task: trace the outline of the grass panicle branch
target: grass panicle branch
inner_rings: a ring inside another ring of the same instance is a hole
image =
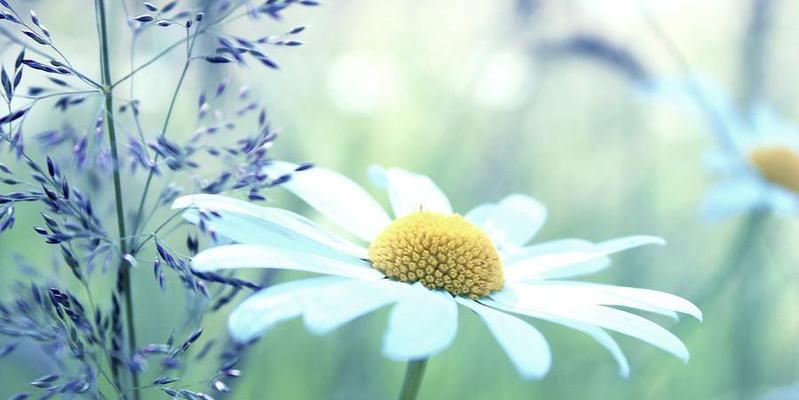
[[[263,192],[289,179],[285,176],[271,176],[262,172],[271,161],[268,150],[277,136],[267,116],[265,105],[247,90],[247,75],[210,83],[214,87],[212,94],[200,93],[194,127],[175,117],[181,97],[186,97],[195,62],[207,63],[212,68],[246,67],[244,56],[256,60],[267,69],[257,69],[256,74],[278,69],[266,47],[278,46],[295,47],[301,43],[282,36],[294,36],[301,31],[250,38],[233,36],[224,31],[224,24],[244,18],[278,18],[289,6],[317,4],[311,1],[274,0],[252,8],[246,1],[207,1],[197,10],[177,2],[124,4],[126,21],[116,20],[110,0],[95,0],[99,79],[76,68],[55,41],[59,33],[45,27],[46,14],[18,13],[8,1],[0,0],[0,36],[7,38],[4,67],[0,69],[0,94],[6,110],[0,118],[0,149],[13,155],[0,164],[0,234],[7,234],[18,225],[17,210],[30,204],[40,206],[41,223],[30,230],[67,270],[69,279],[52,279],[21,257],[14,261],[33,284],[18,284],[12,302],[0,303],[0,336],[12,341],[0,347],[0,358],[12,353],[24,342],[34,342],[59,370],[32,381],[39,397],[86,395],[96,398],[140,398],[146,390],[187,398],[212,398],[202,390],[221,392],[231,390],[226,383],[242,374],[235,366],[246,347],[214,346],[228,340],[201,333],[205,315],[217,311],[242,293],[263,287],[229,274],[202,273],[191,269],[189,259],[204,241],[219,240],[211,229],[189,230],[180,213],[169,210],[170,203],[183,192],[182,183],[193,182],[189,190],[200,193],[244,192],[250,200],[265,200]],[[147,345],[136,342],[140,334],[135,327],[132,271],[148,259],[153,262],[153,278],[168,302],[173,295],[188,299],[184,317],[175,321],[170,335]],[[146,67],[165,60],[165,55],[185,44],[186,57],[160,125],[161,131],[148,137],[142,106],[159,100],[150,91],[134,89],[148,79]],[[138,37],[147,32],[167,35],[180,26],[183,38],[158,50],[156,56],[137,66],[134,57]],[[112,67],[120,56],[112,50],[123,44],[125,35],[110,36],[116,25],[131,29],[129,72],[115,81]],[[200,380],[193,361],[217,352],[218,369]],[[116,271],[111,296],[97,296],[106,290],[105,272]],[[194,131],[190,138],[168,137],[168,129],[178,124],[181,131]],[[208,53],[197,54],[196,42],[220,43]],[[124,100],[116,96],[120,83],[130,84],[130,97]],[[26,136],[32,117],[47,130]],[[224,166],[218,170],[198,168],[209,159]],[[42,78],[32,85],[27,78],[36,74]],[[125,193],[142,193],[130,202]],[[25,398],[36,394],[19,393],[13,398]],[[237,80],[242,80],[240,89],[231,89]],[[181,334],[187,334],[185,341],[174,340]],[[59,118],[41,118],[46,112]],[[106,191],[105,181],[114,186]],[[184,243],[186,251],[174,243]]]

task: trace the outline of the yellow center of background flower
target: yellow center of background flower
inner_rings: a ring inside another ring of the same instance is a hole
[[[749,156],[752,163],[758,170],[763,177],[769,181],[792,191],[799,193],[799,154],[795,151],[788,147],[782,146],[764,146],[753,149]]]
[[[391,278],[408,283],[420,282],[429,289],[443,289],[454,295],[467,295],[472,298],[484,297],[493,291],[501,289],[504,283],[501,261],[491,240],[485,233],[461,216],[422,211],[413,213],[396,220],[383,230],[369,246],[369,256],[373,266]]]

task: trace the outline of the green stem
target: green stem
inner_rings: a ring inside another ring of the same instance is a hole
[[[718,294],[725,289],[741,274],[741,270],[747,263],[745,262],[750,251],[753,243],[762,232],[763,226],[767,220],[768,213],[764,211],[753,211],[748,214],[745,219],[740,225],[732,240],[727,253],[711,278],[707,279],[708,285],[695,297],[695,303],[702,307],[709,307],[708,302],[713,298],[719,298]]]
[[[763,245],[767,242],[760,237],[765,231],[765,213],[760,213],[749,218],[757,218],[751,227],[749,241],[742,244],[748,251],[738,260],[738,264],[745,267],[739,267],[736,275],[738,286],[734,293],[734,302],[731,308],[736,310],[730,328],[733,348],[737,349],[738,359],[730,363],[733,369],[737,398],[742,399],[750,399],[755,397],[764,377],[764,367],[761,361],[765,334],[763,327],[768,322],[770,313],[768,275],[770,271],[763,261]]]
[[[756,344],[763,337],[757,328],[763,321],[767,307],[761,307],[761,294],[763,290],[763,276],[768,272],[757,261],[757,245],[762,242],[760,237],[763,233],[768,219],[768,211],[754,211],[749,213],[739,226],[737,231],[731,241],[726,255],[712,277],[707,280],[708,286],[696,297],[695,302],[705,311],[714,310],[718,314],[722,310],[736,309],[729,323],[731,345],[736,349],[736,358],[730,361],[731,373],[735,380],[733,386],[737,392],[737,398],[746,399],[752,398],[758,382],[760,370],[758,365],[759,349]],[[726,303],[719,303],[731,287],[735,287],[731,300]]]
[[[416,400],[420,388],[426,365],[427,359],[422,360],[413,360],[408,362],[403,384],[399,398],[401,400]]]
[[[134,233],[138,233],[139,229],[141,228],[145,202],[148,196],[154,174],[154,170],[152,167],[148,173],[139,203],[134,223]],[[190,59],[187,59],[182,70],[175,90],[172,96],[161,132],[161,135],[165,135],[172,115],[178,94],[186,76],[190,63]],[[153,160],[153,163],[157,163],[160,156],[156,153]]]
[[[762,97],[765,80],[768,77],[764,74],[765,68],[765,63],[768,58],[766,54],[770,30],[773,22],[773,13],[777,6],[777,0],[752,0],[750,8],[748,26],[743,37],[743,48],[741,52],[742,85],[740,102],[741,110],[750,111]]]
[[[176,48],[185,42],[196,39],[201,34],[207,31],[213,27],[224,23],[228,23],[239,19],[248,15],[247,12],[228,18],[232,14],[233,10],[219,18],[214,22],[210,23],[195,31],[195,33],[189,37],[183,38],[173,43],[152,58],[132,70],[127,74],[112,84],[111,87],[113,88],[126,81],[145,68],[151,65]],[[0,28],[0,33],[2,33],[2,28]]]
[[[116,212],[119,235],[119,244],[121,257],[127,254],[127,239],[121,184],[119,157],[116,138],[116,130],[113,113],[114,109],[113,96],[111,85],[110,58],[105,6],[103,0],[95,0],[95,4],[99,26],[99,32],[101,48],[102,87],[105,100],[105,120],[109,138],[109,144],[111,152]],[[136,342],[130,273],[130,266],[124,259],[120,258],[118,277],[125,307],[128,343],[128,351],[131,356],[136,350]],[[138,374],[131,372],[131,380],[133,387],[139,387]],[[114,375],[118,374],[119,363],[114,363]],[[139,392],[134,390],[134,398],[139,399]]]
[[[188,72],[192,59],[191,55],[198,35],[191,36],[188,27],[186,39],[187,44],[186,53],[186,58],[168,108],[160,134],[166,136],[167,131],[172,116],[176,101]],[[139,202],[135,216],[134,225],[134,233],[137,234],[144,228],[143,219],[144,208],[149,192],[154,175],[155,170],[151,168],[148,173],[142,193]],[[153,163],[157,163],[160,155],[156,153],[153,159]],[[134,243],[134,248],[138,248]]]
[[[647,7],[643,2],[639,2],[639,10],[646,26],[675,63],[683,75],[688,78],[686,82],[687,88],[700,110],[707,118],[713,132],[719,140],[721,145],[734,154],[740,154],[741,152],[738,146],[732,138],[731,128],[724,117],[712,104],[698,83],[691,65],[686,57],[678,47],[667,34],[655,16]]]

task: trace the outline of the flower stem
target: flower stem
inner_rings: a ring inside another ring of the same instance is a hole
[[[762,307],[762,301],[759,297],[764,288],[764,277],[769,271],[758,263],[757,247],[765,230],[769,214],[765,211],[751,211],[740,224],[730,243],[727,253],[704,289],[695,299],[697,304],[705,310],[721,307],[726,311],[731,308],[736,310],[729,322],[730,339],[734,348],[738,349],[736,358],[730,362],[731,373],[734,378],[738,398],[745,399],[752,398],[757,384],[760,372],[758,347],[754,344],[763,337],[758,328],[765,318],[767,307]],[[733,297],[730,303],[718,303],[726,298],[725,293],[733,287]]]
[[[102,88],[105,101],[105,116],[106,128],[108,132],[112,163],[116,213],[119,237],[120,259],[118,277],[118,289],[122,292],[126,318],[128,345],[128,351],[131,356],[135,352],[136,344],[135,330],[133,314],[132,293],[130,278],[130,265],[123,258],[127,253],[127,246],[124,207],[122,196],[119,157],[116,138],[116,133],[113,113],[114,108],[111,84],[110,59],[105,5],[103,0],[95,0],[95,4],[98,21],[98,31],[100,39],[101,49]],[[133,387],[139,386],[137,373],[131,372],[131,382]],[[119,362],[113,362],[114,375],[118,374]],[[134,390],[133,395],[135,399],[139,399],[139,392]]]
[[[408,362],[403,384],[399,398],[401,400],[416,400],[420,388],[426,365],[427,359],[422,360],[412,360]]]
[[[714,297],[718,298],[718,294],[725,289],[730,283],[734,282],[736,278],[741,272],[741,270],[747,263],[745,262],[752,247],[753,243],[762,232],[762,229],[767,219],[767,213],[762,211],[754,211],[747,215],[745,220],[741,223],[732,240],[727,253],[711,278],[707,279],[708,285],[695,297],[694,302],[701,306],[709,306],[708,302]]]
[[[762,345],[766,336],[763,328],[768,322],[774,294],[770,292],[768,276],[771,271],[763,260],[765,240],[761,237],[766,231],[764,212],[757,215],[750,215],[750,221],[755,220],[748,234],[749,239],[740,245],[748,250],[740,250],[744,253],[737,261],[738,265],[744,265],[749,268],[738,268],[737,273],[729,278],[736,278],[739,286],[735,289],[732,309],[737,310],[733,315],[730,327],[733,348],[738,349],[738,358],[730,363],[736,384],[737,399],[754,399],[764,376],[764,366],[762,362]]]
[[[165,137],[166,135],[177,99],[185,79],[192,60],[192,53],[198,34],[191,36],[188,26],[186,29],[186,41],[187,45],[186,52],[186,58],[168,108],[160,134]],[[134,220],[133,229],[134,234],[140,233],[140,229],[143,229],[147,221],[143,221],[144,208],[155,172],[155,168],[150,168],[145,183],[138,205]],[[153,159],[154,166],[158,161],[159,155],[157,152]],[[138,249],[138,247],[134,242],[132,247]]]

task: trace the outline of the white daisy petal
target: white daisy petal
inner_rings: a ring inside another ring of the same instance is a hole
[[[372,239],[389,224],[391,220],[384,210],[370,194],[355,182],[336,172],[318,167],[294,174],[292,179],[280,186],[290,191],[345,230],[368,242]],[[283,173],[289,173],[298,167],[294,164],[282,162],[275,162],[267,168],[267,171]]]
[[[456,296],[456,301],[472,310],[481,317],[521,375],[526,378],[541,378],[547,373],[551,365],[551,353],[547,342],[543,335],[530,324],[518,318],[506,313],[492,309],[472,300]]]
[[[608,255],[636,247],[652,244],[666,244],[663,239],[651,236],[630,236],[599,243],[587,248],[577,246],[572,250],[560,251],[552,253],[534,254],[528,257],[514,256],[512,260],[506,261],[505,276],[508,281],[524,281],[561,278],[582,275],[599,271],[603,269],[609,265]]]
[[[764,195],[765,199],[764,200],[775,214],[782,216],[792,216],[799,212],[799,198],[796,193],[773,184],[766,192]]]
[[[634,314],[604,306],[580,304],[561,298],[535,298],[529,295],[523,299],[507,288],[492,295],[493,300],[489,299],[481,301],[486,305],[507,311],[556,322],[558,318],[595,326],[625,334],[639,339],[674,355],[686,362],[690,356],[683,342],[669,331],[650,321]]]
[[[458,323],[457,312],[457,306],[451,295],[442,291],[431,291],[418,284],[412,286],[413,290],[392,309],[383,339],[383,354],[389,358],[398,361],[418,360],[425,359],[445,349],[452,341],[456,335]]]
[[[588,252],[594,249],[595,244],[582,239],[578,239],[568,238],[539,243],[521,248],[518,252],[506,255],[503,259],[504,264],[511,264],[521,260],[544,254],[554,253],[573,252],[577,251],[582,252]]]
[[[496,205],[481,226],[499,247],[509,246],[514,247],[520,247],[527,243],[539,230],[545,221],[547,213],[545,206],[536,200],[528,196],[518,194],[514,194],[506,197]]]
[[[477,226],[482,227],[490,216],[496,205],[487,203],[478,206],[474,208],[465,214],[463,217]]]
[[[304,321],[307,329],[314,334],[321,335],[331,332],[342,325],[370,312],[397,301],[411,289],[410,285],[388,280],[371,280],[367,281],[359,280],[348,280],[337,284],[320,287],[303,297],[304,305]]]
[[[377,187],[383,190],[387,190],[388,184],[387,169],[381,166],[377,165],[373,165],[367,168],[367,176],[371,183]]]
[[[526,284],[520,283],[507,283],[520,296],[534,296],[555,298],[559,297],[568,299],[568,302],[577,302],[587,304],[627,307],[677,318],[676,312],[687,314],[701,321],[703,313],[694,304],[687,300],[671,294],[654,290],[580,282],[545,281]]]
[[[235,244],[211,248],[201,252],[192,259],[192,268],[198,271],[211,271],[221,269],[248,268],[283,269],[302,271],[360,279],[382,279],[384,275],[371,267],[367,261],[354,259],[348,261],[344,261],[313,254],[295,251],[272,246]]]
[[[327,277],[316,278],[301,280],[275,285],[260,291],[244,300],[231,314],[228,321],[229,332],[236,342],[247,342],[257,337],[279,322],[296,317],[302,314],[302,303],[299,298],[303,293],[345,281],[341,278]]]
[[[629,377],[630,371],[629,362],[618,344],[608,332],[601,328],[594,326],[554,317],[549,316],[546,320],[584,333],[588,335],[592,338],[607,350],[608,350],[617,363],[619,368],[619,375],[625,378]]]
[[[220,217],[210,217],[204,222],[218,234],[242,244],[264,244],[301,251],[305,251],[334,256],[343,253],[359,258],[366,258],[367,250],[351,243],[328,232],[303,216],[281,209],[261,206],[226,196],[203,194],[180,196],[172,205],[172,209],[194,208],[198,210],[188,210],[183,216],[192,223],[199,223],[199,210],[210,210]]]
[[[434,182],[427,176],[416,174],[397,168],[390,168],[385,171],[388,195],[394,212],[395,218],[399,218],[406,215],[422,210],[436,212],[444,214],[452,214],[452,208],[446,196]]]

